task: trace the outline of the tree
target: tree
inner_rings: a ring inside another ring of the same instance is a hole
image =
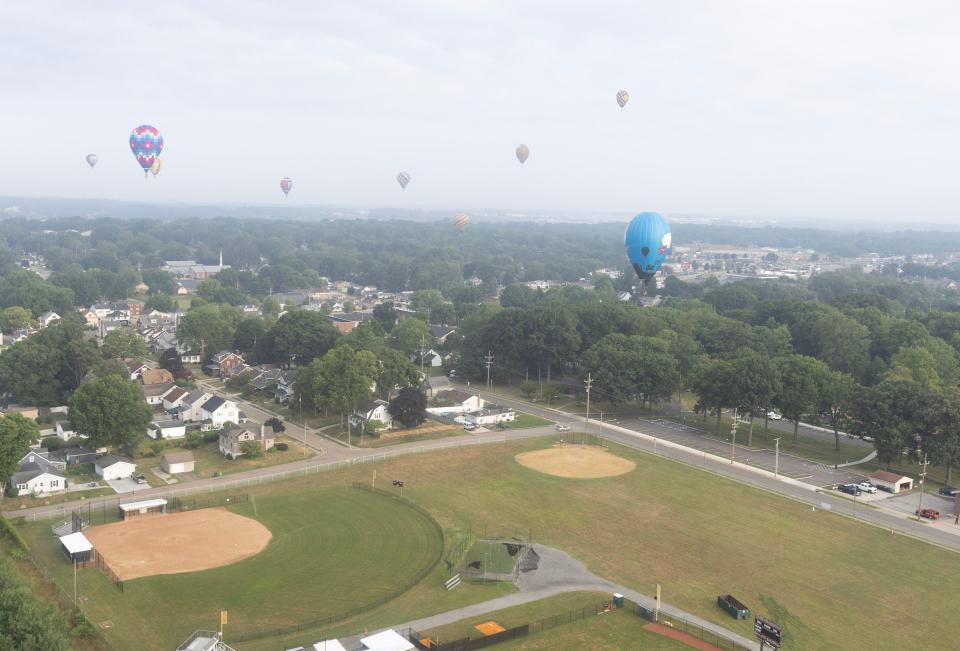
[[[104,358],[113,359],[143,359],[147,354],[146,345],[133,328],[129,327],[121,327],[110,331],[105,336],[100,350]]]
[[[257,341],[265,336],[267,331],[266,325],[262,319],[255,317],[243,319],[237,326],[235,331],[233,345],[234,349],[238,350],[245,353],[251,353],[256,349]]]
[[[281,306],[273,296],[268,296],[262,300],[261,311],[266,317],[267,315],[278,316],[281,310]]]
[[[401,353],[393,349],[385,349],[380,352],[376,381],[381,398],[386,399],[391,391],[397,387],[419,383],[419,373],[416,367]]]
[[[391,332],[392,343],[395,348],[405,355],[412,356],[419,353],[422,347],[429,348],[432,344],[432,336],[428,325],[422,320],[410,317],[402,317]]]
[[[913,457],[917,446],[916,434],[922,419],[927,417],[928,393],[912,379],[900,377],[888,377],[874,387],[862,387],[856,390],[852,399],[849,422],[851,433],[873,441],[879,461],[888,464],[901,457],[905,447]]]
[[[362,424],[361,435],[376,436],[385,428],[385,424],[379,420],[374,419],[367,421]]]
[[[119,447],[132,451],[143,437],[151,420],[152,412],[144,400],[142,388],[120,376],[112,375],[106,377],[89,379],[83,382],[70,399],[70,420],[76,432],[89,437],[91,447]]]
[[[282,420],[276,417],[271,418],[266,420],[264,424],[271,427],[274,433],[281,433],[285,431],[285,426]]]
[[[182,316],[176,332],[179,343],[189,346],[190,350],[203,351],[204,362],[218,352],[231,349],[233,343],[238,314],[232,310],[223,308],[218,305],[203,305],[192,309]]]
[[[426,397],[417,387],[404,387],[394,399],[390,402],[388,410],[392,418],[408,428],[414,427],[426,421]]]
[[[240,451],[242,455],[251,458],[257,458],[263,455],[263,451],[259,441],[249,440],[241,442],[240,447]]]
[[[152,293],[147,298],[145,302],[144,309],[147,312],[155,310],[162,312],[172,312],[176,305],[175,301],[169,294],[163,293]]]
[[[744,351],[733,363],[735,405],[741,414],[749,414],[750,420],[747,446],[752,445],[753,418],[760,413],[766,418],[766,414],[771,408],[776,397],[782,391],[780,372],[775,363],[765,356],[753,351]]]
[[[798,429],[800,419],[815,408],[820,400],[823,389],[828,377],[829,369],[824,363],[814,358],[802,355],[790,355],[780,359],[778,363],[782,384],[782,389],[775,402],[783,416],[794,423],[794,444],[798,443],[799,438]]]
[[[30,310],[20,306],[12,306],[3,309],[0,313],[0,331],[7,334],[11,333],[15,330],[26,328],[30,326],[32,322],[32,316]]]
[[[159,356],[159,367],[170,371],[176,378],[184,369],[181,355],[175,347],[165,349]]]
[[[168,295],[173,294],[176,290],[176,283],[174,275],[168,272],[158,269],[147,269],[142,272],[142,280],[149,287],[148,291],[151,295],[162,294]]]
[[[528,400],[532,399],[537,392],[538,387],[536,382],[530,381],[526,381],[521,383],[518,388],[522,395]]]
[[[0,418],[0,500],[6,490],[9,481],[17,469],[19,461],[29,449],[31,444],[39,437],[37,423],[17,413]]]
[[[310,364],[307,376],[312,379],[312,402],[316,405],[323,405],[340,414],[342,424],[344,416],[355,407],[358,402],[370,395],[377,372],[377,360],[373,353],[366,351],[355,351],[347,346],[338,346]]]
[[[397,313],[392,301],[388,301],[374,306],[373,311],[373,318],[378,321],[386,333],[390,333],[393,328],[397,323]]]
[[[719,435],[722,410],[726,407],[736,406],[736,397],[731,389],[735,384],[735,368],[732,362],[727,360],[706,360],[695,369],[691,383],[691,388],[699,397],[699,402],[695,409],[702,412],[705,419],[709,410],[714,410],[717,418],[717,431]]]
[[[12,651],[66,651],[71,647],[65,633],[65,625],[57,610],[46,602],[36,592],[32,585],[21,579],[13,563],[4,558],[0,560],[0,631],[4,632],[0,642],[0,648]]]
[[[316,312],[304,310],[297,310],[283,315],[271,330],[276,349],[288,363],[292,362],[300,366],[305,366],[315,359],[323,356],[336,344],[339,334],[328,318]]]

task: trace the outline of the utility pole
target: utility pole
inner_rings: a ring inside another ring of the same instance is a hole
[[[485,357],[486,375],[486,387],[488,391],[492,388],[491,387],[490,372],[494,357],[489,350]]]
[[[421,373],[421,377],[423,377],[424,366],[424,362],[425,348],[424,339],[425,335],[422,334],[421,337],[420,356],[421,360],[420,369]]]
[[[307,442],[307,428],[305,420],[303,419],[302,408],[302,393],[299,397],[299,408],[300,416],[303,427],[304,440],[303,441],[303,456],[307,455],[306,454]]]
[[[775,477],[779,476],[778,475],[779,465],[779,449],[780,437],[775,438]]]
[[[920,490],[918,512],[918,516],[920,515],[919,511],[922,511],[922,501],[924,490],[924,481],[927,474],[927,467],[929,463],[928,458],[926,453],[924,453],[924,460],[918,465],[921,465],[923,469],[920,475]]]
[[[731,464],[733,464],[735,457],[735,450],[736,434],[738,419],[738,413],[737,408],[734,408],[733,417],[733,423],[731,429]]]
[[[587,398],[586,407],[586,415],[585,424],[588,424],[589,420],[590,408],[590,397],[592,381],[592,377],[591,373],[588,373],[588,377],[585,381],[585,385]]]

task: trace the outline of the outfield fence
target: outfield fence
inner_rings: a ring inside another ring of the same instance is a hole
[[[119,577],[112,569],[102,555],[98,551],[95,547],[90,550],[91,554],[91,561],[114,585],[120,592],[124,592],[124,586],[123,582]]]
[[[421,446],[381,451],[342,461],[310,464],[296,468],[250,477],[233,479],[225,478],[210,478],[204,486],[178,488],[162,487],[104,498],[94,498],[87,502],[86,508],[77,509],[78,504],[69,502],[58,505],[56,510],[45,511],[23,514],[12,512],[7,515],[12,519],[31,521],[64,520],[70,517],[70,513],[75,510],[104,511],[111,507],[115,508],[121,503],[142,499],[184,497],[204,495],[232,490],[238,490],[311,475],[348,468],[361,464],[373,463],[412,454],[440,451],[490,444],[503,444],[513,439],[506,436],[498,436],[447,442],[425,443]]]
[[[399,495],[358,482],[353,484],[354,488],[374,493],[396,501],[416,511],[428,519],[439,537],[440,541],[437,554],[430,563],[398,589],[382,596],[372,603],[333,615],[304,622],[294,625],[230,635],[231,642],[242,642],[292,634],[305,630],[328,626],[375,609],[405,593],[423,580],[435,568],[442,558],[444,547],[444,538],[442,529],[439,524],[429,512],[418,504]]]

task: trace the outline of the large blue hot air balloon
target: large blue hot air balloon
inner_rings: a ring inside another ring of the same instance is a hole
[[[670,228],[667,222],[660,214],[653,212],[644,212],[636,215],[629,224],[625,233],[625,244],[628,257],[639,278],[643,280],[648,280],[653,277],[658,270],[670,251],[672,239]]]

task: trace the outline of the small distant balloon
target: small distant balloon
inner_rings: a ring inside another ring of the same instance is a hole
[[[98,156],[95,154],[88,154],[85,159],[89,166],[92,168],[97,164],[98,160]]]
[[[146,177],[151,168],[158,158],[162,151],[164,143],[163,137],[155,127],[148,125],[142,125],[135,128],[130,134],[129,143],[132,153],[143,170]]]
[[[630,98],[630,93],[626,90],[619,90],[616,96],[616,100],[620,108],[623,109],[628,102]]]
[[[635,216],[628,225],[625,234],[625,243],[627,255],[633,267],[639,278],[646,281],[653,277],[660,268],[665,258],[669,255],[672,243],[672,236],[668,222],[657,212],[643,212]]]
[[[458,232],[464,232],[471,222],[469,216],[463,213],[457,213],[453,218],[453,223],[455,227]]]
[[[404,172],[400,172],[396,177],[397,181],[401,187],[404,191],[411,178],[411,177],[408,173]]]
[[[516,149],[516,156],[522,166],[525,163],[529,156],[530,152],[528,146],[525,144],[520,144]]]
[[[280,182],[280,187],[283,192],[286,197],[292,188],[293,182],[291,178],[287,177],[283,177]]]
[[[151,166],[150,171],[154,176],[158,175],[162,168],[163,162],[158,158]]]

